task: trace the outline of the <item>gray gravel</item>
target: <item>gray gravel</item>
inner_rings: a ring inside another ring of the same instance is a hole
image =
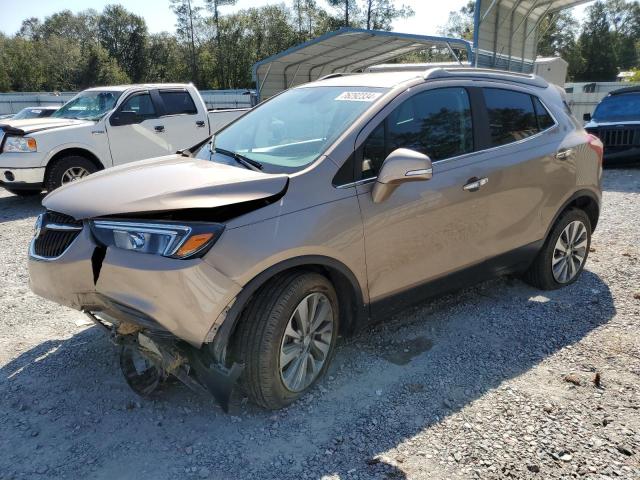
[[[38,199],[21,199],[0,192],[0,478],[194,479],[303,478],[359,479],[380,478],[640,478],[640,169],[606,170],[604,208],[586,270],[578,283],[558,292],[539,292],[514,279],[494,280],[406,311],[385,325],[342,342],[328,378],[317,389],[284,412],[265,412],[236,397],[230,416],[223,413],[209,398],[198,396],[177,383],[169,384],[152,401],[139,398],[128,389],[119,372],[115,347],[80,314],[36,297],[29,291],[25,254],[35,215],[41,210]]]

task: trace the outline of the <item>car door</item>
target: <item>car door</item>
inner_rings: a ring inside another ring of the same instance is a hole
[[[472,118],[472,105],[478,97],[477,90],[460,86],[454,87],[424,89],[396,100],[365,128],[357,140],[356,165],[362,165],[362,178],[357,186],[358,198],[363,218],[369,294],[373,303],[480,261],[486,256],[483,245],[487,236],[488,197],[486,188],[464,190],[464,186],[473,182],[473,177],[484,178],[491,176],[492,165],[486,163],[472,166],[474,159],[474,122]],[[401,184],[388,199],[380,203],[373,203],[371,192],[375,178],[386,156],[396,148],[408,148],[428,155],[433,163],[433,176],[430,180]]]
[[[133,161],[170,154],[169,144],[163,131],[158,113],[158,105],[154,103],[149,90],[130,94],[113,113],[107,123],[107,131],[113,164],[117,165]]]
[[[185,89],[159,89],[158,94],[163,106],[163,112],[160,123],[169,151],[173,153],[181,149],[192,147],[206,138],[209,134],[207,112],[202,106],[196,106],[189,92]]]
[[[486,111],[486,145],[486,149],[476,155],[476,162],[494,165],[493,172],[486,187],[486,193],[490,194],[488,206],[492,214],[485,246],[487,253],[493,257],[514,252],[519,253],[512,260],[525,263],[532,258],[527,254],[535,253],[545,236],[548,225],[543,219],[552,217],[575,185],[575,160],[572,155],[571,145],[564,144],[566,134],[538,97],[522,87],[485,84],[482,90]]]

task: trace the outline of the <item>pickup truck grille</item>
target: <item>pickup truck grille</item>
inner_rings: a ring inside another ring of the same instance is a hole
[[[605,147],[620,147],[640,145],[640,129],[634,128],[612,128],[610,129],[600,129],[597,134],[603,143]]]
[[[38,257],[49,259],[57,258],[65,252],[81,231],[83,227],[82,222],[74,219],[73,217],[52,211],[47,211],[38,221],[36,228],[36,236],[33,240],[32,247],[33,253]]]

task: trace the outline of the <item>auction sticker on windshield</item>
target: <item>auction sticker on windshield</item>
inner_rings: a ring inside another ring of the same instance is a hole
[[[344,92],[334,99],[340,101],[349,101],[372,102],[383,94],[379,92]]]

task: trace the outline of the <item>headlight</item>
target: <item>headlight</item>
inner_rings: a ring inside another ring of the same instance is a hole
[[[3,152],[37,152],[37,143],[35,139],[29,137],[7,136],[4,143]]]
[[[159,255],[167,257],[184,259],[203,255],[217,240],[224,230],[224,226],[219,224],[203,223],[176,224],[160,222],[135,222],[96,220],[91,222],[91,229],[97,241],[104,246],[117,248],[142,253]]]

